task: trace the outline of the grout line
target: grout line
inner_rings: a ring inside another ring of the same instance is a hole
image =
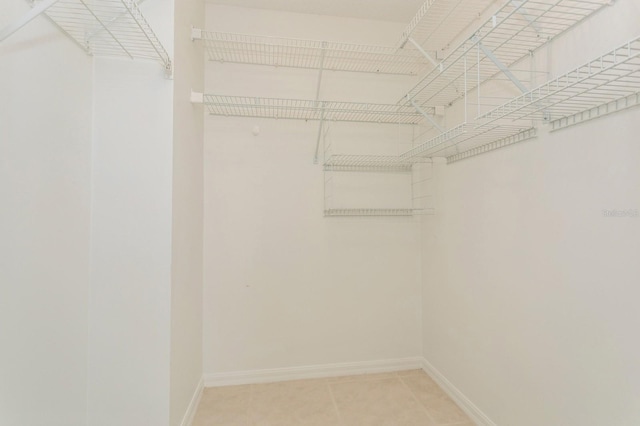
[[[326,383],[326,385],[329,391],[330,397],[331,399],[337,415],[339,424],[340,425],[344,426],[345,424],[340,411],[336,402],[333,392],[331,384],[328,380]]]
[[[421,402],[413,391],[405,382],[401,376],[397,376],[400,380],[400,381],[408,391],[409,391],[413,398],[425,412],[426,413],[428,418],[430,419],[434,426],[437,426],[438,424],[431,415],[431,414],[425,405]]]

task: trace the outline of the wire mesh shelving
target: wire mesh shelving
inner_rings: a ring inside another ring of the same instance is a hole
[[[463,42],[450,52],[438,67],[434,68],[423,77],[399,102],[404,104],[409,98],[420,105],[448,105],[501,71],[496,62],[508,68],[524,58],[547,42],[580,22],[610,2],[607,0],[521,0],[507,2],[475,31],[473,36]],[[475,76],[470,79],[467,74]]]
[[[58,0],[43,13],[67,34],[83,49],[89,54],[99,56],[122,56],[134,59],[141,59],[154,60],[160,62],[169,75],[172,67],[170,56],[141,12],[136,0]]]
[[[342,43],[312,40],[216,32],[201,31],[200,35],[210,60],[225,62],[300,68],[385,74],[418,75],[424,72],[431,66],[420,52],[413,50],[399,51],[394,47]]]
[[[404,30],[400,39],[397,44],[397,48],[412,45],[406,43],[410,38],[414,39],[421,47],[428,51],[436,51],[444,49],[454,39],[458,36],[476,19],[493,4],[495,0],[475,0],[471,2],[463,0],[426,0]]]
[[[635,96],[640,90],[640,37],[638,37],[520,96],[480,116],[479,120],[489,123],[507,119],[514,121],[533,118],[555,121],[587,111],[595,110],[600,111],[600,106],[614,103],[618,100]]]
[[[394,104],[382,104],[328,101],[322,101],[295,99],[230,96],[205,94],[202,99],[210,114],[224,116],[249,117],[283,119],[312,120],[395,124],[418,124],[425,118],[412,107]]]

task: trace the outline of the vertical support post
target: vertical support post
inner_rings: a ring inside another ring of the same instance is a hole
[[[32,20],[44,12],[58,2],[60,0],[45,0],[35,6],[20,19],[14,23],[8,25],[1,30],[0,31],[0,42],[3,41],[14,33],[19,30],[26,25]]]

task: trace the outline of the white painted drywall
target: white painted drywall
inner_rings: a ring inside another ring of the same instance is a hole
[[[640,420],[640,345],[637,336],[640,265],[640,218],[604,218],[604,209],[640,209],[640,145],[638,141],[640,110],[634,109],[550,134],[543,128],[539,139],[437,169],[437,216],[427,218],[423,224],[423,356],[498,425],[539,426],[567,426],[636,425]],[[551,55],[552,72],[556,75],[640,34],[637,28],[638,4],[630,0],[620,0],[575,31],[552,44]]]
[[[96,58],[94,73],[94,135],[92,173],[91,284],[89,308],[88,424],[94,426],[146,424],[162,426],[169,424],[171,272],[172,245],[173,82],[163,77],[162,67],[154,62]],[[173,52],[173,1],[145,2],[144,9],[147,18],[169,52]]]
[[[204,363],[205,376],[232,372],[412,357],[420,354],[419,221],[409,218],[323,218],[323,167],[312,163],[319,123],[218,117],[205,118]],[[401,25],[207,5],[207,28],[214,30],[373,43],[388,40],[393,44],[402,29]],[[207,63],[206,90],[210,93],[314,99],[317,73],[313,71]],[[326,99],[392,102],[410,81],[404,78],[325,72],[321,94]],[[333,125],[330,137],[348,153],[355,153],[354,144],[398,154],[405,130],[390,125]],[[260,134],[252,134],[257,125]]]
[[[173,112],[173,215],[172,240],[171,343],[171,390],[170,425],[177,426],[182,423],[193,397],[197,393],[202,377],[202,282],[203,266],[202,262],[203,240],[203,169],[204,113],[201,105],[193,105],[190,101],[190,89],[202,92],[204,84],[204,64],[202,45],[191,41],[191,26],[202,28],[204,24],[204,3],[200,0],[189,0],[176,3],[174,20],[175,56]]]
[[[86,426],[87,299],[89,268],[89,231],[91,128],[91,60],[54,26],[40,17],[0,44],[0,426]],[[0,2],[0,28],[21,16],[30,8],[21,2]]]

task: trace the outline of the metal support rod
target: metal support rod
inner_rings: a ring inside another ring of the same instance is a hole
[[[315,151],[314,158],[314,164],[318,164],[318,158],[320,141],[322,136],[322,132],[324,123],[325,113],[324,106],[321,110],[321,116],[318,133]]]
[[[542,29],[538,24],[535,19],[533,19],[531,15],[526,8],[522,7],[523,3],[521,0],[511,0],[511,2],[518,11],[537,33],[540,33]]]
[[[515,75],[494,55],[492,51],[479,42],[478,45],[483,52],[499,69],[503,73],[520,89],[522,93],[527,93],[528,91],[527,87],[523,85]]]
[[[409,98],[407,95],[407,99],[415,109],[429,121],[436,129],[442,133],[444,133],[445,129],[440,126],[435,120],[435,119],[425,112],[420,106],[415,103],[413,99]]]
[[[320,65],[317,84],[315,101],[317,106],[318,103],[320,99],[320,93],[324,67],[325,54],[326,52],[324,46],[325,48],[325,42],[323,42],[322,45],[323,47],[321,51]]]
[[[35,6],[20,19],[16,22],[12,24],[8,25],[0,31],[0,41],[3,41],[11,35],[22,28],[32,20],[44,12],[60,0],[45,0]]]
[[[132,59],[134,58],[127,49],[123,45],[118,39],[109,29],[107,26],[94,12],[85,2],[85,0],[80,0],[80,3],[84,6],[88,13],[92,15],[95,19],[102,27],[112,38],[128,56]]]
[[[467,123],[468,121],[468,89],[467,80],[468,76],[467,65],[467,56],[465,53],[464,60],[464,122]]]
[[[442,65],[434,59],[429,53],[424,50],[420,44],[416,42],[413,38],[409,37],[407,40],[412,44],[413,44],[416,49],[425,56],[426,59],[430,62],[436,67],[440,67]]]
[[[321,52],[320,64],[318,78],[316,91],[315,106],[318,106],[320,102],[320,95],[322,79],[324,67],[325,53],[325,42],[322,43],[323,48]],[[318,164],[319,147],[322,134],[325,112],[324,107],[321,110],[321,116],[318,133],[313,163]]]

